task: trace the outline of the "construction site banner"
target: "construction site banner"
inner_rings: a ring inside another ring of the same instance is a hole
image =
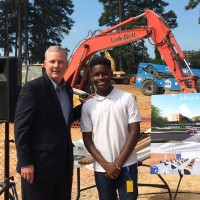
[[[200,175],[200,105],[200,93],[190,93],[188,94],[176,94],[154,95],[151,96],[151,164],[151,168],[150,170],[151,174],[171,174],[194,175]]]

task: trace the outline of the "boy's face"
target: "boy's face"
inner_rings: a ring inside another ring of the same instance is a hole
[[[113,74],[110,68],[105,65],[99,64],[94,66],[93,66],[91,70],[91,80],[99,91],[105,91],[111,87],[112,86],[111,81],[112,77],[113,79]]]

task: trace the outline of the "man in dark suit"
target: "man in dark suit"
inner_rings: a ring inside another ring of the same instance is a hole
[[[56,46],[51,46],[45,53],[45,59],[44,63],[45,71],[45,75],[29,82],[23,86],[19,96],[16,111],[14,125],[15,139],[18,161],[17,166],[17,170],[21,175],[22,200],[71,200],[71,194],[73,170],[73,145],[71,140],[70,127],[72,121],[79,119],[81,112],[81,106],[73,107],[73,89],[64,81],[63,76],[66,70],[67,64],[67,54],[63,48]]]

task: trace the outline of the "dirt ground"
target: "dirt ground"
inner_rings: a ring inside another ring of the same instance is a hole
[[[175,196],[176,191],[179,183],[180,177],[179,175],[164,175],[160,178],[155,174],[150,174],[150,168],[147,166],[139,166],[139,172],[138,176],[139,180],[139,200],[160,200],[158,199],[167,200],[174,199],[181,200],[200,200],[200,176],[193,175],[183,176],[181,180],[179,189],[177,195]],[[114,85],[118,88],[126,91],[131,93],[135,96],[142,118],[141,131],[145,131],[151,127],[151,98],[143,95],[139,89],[137,89],[132,85]],[[20,189],[20,180],[19,175],[16,174],[15,170],[16,158],[16,154],[14,144],[10,144],[10,173],[15,179],[19,200],[21,200]],[[93,172],[87,169],[80,169],[81,175],[81,189],[94,185],[94,181]],[[80,192],[80,200],[94,200],[98,198],[96,187],[89,189]],[[5,137],[1,133],[0,138],[0,183],[3,178],[4,158],[3,143],[3,138]],[[73,188],[72,199],[75,200],[77,196],[77,172],[75,168],[74,173],[74,177]],[[164,184],[161,179],[162,177],[168,186],[171,193],[171,198],[168,192],[170,192],[166,188],[162,188]],[[76,133],[76,138],[73,134],[74,139],[80,139],[81,134],[76,132],[80,131],[77,129],[72,130]],[[150,158],[143,161],[143,164],[149,165],[151,161]],[[3,195],[4,194],[0,195],[0,200],[3,200]],[[0,123],[0,132],[2,133],[2,126]],[[12,138],[13,131],[11,127],[11,140]],[[143,185],[146,184],[146,186]]]

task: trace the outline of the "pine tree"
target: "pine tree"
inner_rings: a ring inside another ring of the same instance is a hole
[[[190,10],[191,8],[191,10],[197,7],[200,3],[200,1],[198,0],[189,0],[188,4],[189,5],[185,6],[185,10]],[[200,16],[199,18],[199,22],[198,22],[200,25]]]
[[[17,1],[9,0],[0,0],[0,49],[1,47],[5,55],[10,55],[10,53],[14,51],[16,56],[21,57],[19,58],[27,64],[30,59],[30,63],[42,62],[44,59],[44,53],[47,48],[51,45],[59,45],[60,47],[64,35],[69,34],[69,30],[71,29],[74,22],[69,16],[72,15],[74,6],[71,0],[29,0],[15,0]]]

